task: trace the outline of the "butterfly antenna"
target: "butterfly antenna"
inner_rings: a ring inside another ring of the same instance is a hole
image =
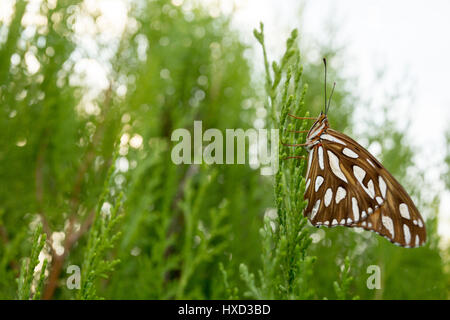
[[[329,98],[327,108],[326,106],[326,110],[325,114],[327,114],[328,111],[330,106],[332,95],[333,95],[336,84],[336,82],[334,82],[333,85],[332,91]]]
[[[325,114],[326,114],[327,104],[327,73],[327,69],[326,58],[323,58],[324,68],[324,90],[325,94],[324,99]]]

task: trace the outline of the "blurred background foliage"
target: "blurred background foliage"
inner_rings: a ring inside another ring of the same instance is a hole
[[[414,151],[386,114],[383,126],[368,122],[363,141],[381,146],[378,157],[409,190],[427,220],[428,244],[420,249],[399,249],[376,235],[347,228],[315,229],[288,210],[286,226],[292,230],[272,232],[270,217],[274,210],[302,209],[302,202],[288,205],[294,196],[303,196],[289,185],[284,204],[275,201],[274,195],[285,187],[247,165],[176,165],[171,162],[172,131],[177,128],[193,129],[193,120],[203,120],[203,128],[244,128],[271,126],[267,104],[269,92],[264,92],[265,76],[254,77],[258,71],[247,54],[250,44],[245,44],[226,16],[213,16],[201,7],[180,1],[146,0],[128,1],[127,23],[117,37],[101,29],[101,13],[89,9],[87,0],[31,1],[17,0],[10,18],[0,23],[0,299],[89,299],[225,299],[229,298],[350,299],[449,299],[449,249],[442,246],[437,232],[439,197],[427,198],[421,194],[423,172],[414,171]],[[291,92],[300,113],[318,114],[323,106],[323,69],[321,61],[307,61],[299,50],[296,37],[287,46],[295,51],[298,59],[273,69],[270,60],[267,74],[280,74],[285,84],[287,74],[297,75],[302,65],[301,90]],[[339,83],[334,94],[330,114],[330,122],[335,129],[352,134],[353,113],[359,102],[332,61],[340,53],[332,48],[321,48],[329,61],[329,78]],[[369,290],[366,285],[369,265],[381,266],[381,290]],[[70,265],[81,266],[81,289],[67,289]],[[304,163],[297,161],[298,168],[282,164],[282,173],[289,176],[304,169]],[[290,182],[303,188],[302,179],[292,178]],[[98,78],[89,79],[88,73],[98,69]],[[280,279],[280,273],[289,272],[288,281]],[[283,110],[283,101],[276,100],[278,111]],[[274,93],[283,94],[281,85]],[[282,248],[272,254],[272,248]]]

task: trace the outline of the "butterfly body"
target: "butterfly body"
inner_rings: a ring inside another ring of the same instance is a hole
[[[426,240],[426,233],[424,221],[408,194],[400,184],[373,155],[351,138],[330,128],[326,114],[321,113],[308,132],[305,145],[309,153],[305,192],[304,198],[309,201],[304,213],[313,225],[318,227],[323,226],[332,227],[336,226],[359,227],[375,232],[391,241],[395,244],[406,247],[417,247],[423,245]]]

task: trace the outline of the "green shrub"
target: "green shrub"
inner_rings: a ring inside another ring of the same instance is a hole
[[[5,299],[301,299],[387,299],[448,298],[449,286],[448,252],[440,248],[437,232],[439,196],[427,199],[420,189],[422,172],[412,175],[414,150],[386,115],[383,126],[367,123],[366,142],[383,146],[379,157],[390,171],[403,182],[427,217],[428,243],[424,248],[408,250],[396,247],[374,234],[356,232],[349,228],[315,229],[303,217],[305,160],[286,157],[306,155],[301,148],[288,148],[282,143],[302,143],[306,136],[289,131],[309,129],[305,122],[291,119],[286,113],[315,116],[323,107],[323,71],[321,61],[308,61],[308,52],[300,52],[297,30],[287,39],[285,55],[272,64],[264,43],[263,27],[254,34],[263,50],[264,75],[248,59],[249,44],[245,44],[226,16],[213,17],[201,6],[177,6],[165,0],[138,0],[130,2],[127,24],[122,34],[113,40],[105,41],[99,31],[94,31],[89,43],[95,47],[95,54],[85,48],[75,27],[81,16],[92,23],[96,23],[97,13],[88,12],[83,2],[74,0],[42,1],[38,11],[42,25],[25,26],[23,19],[29,8],[27,1],[17,0],[11,20],[0,25],[0,298]],[[171,160],[172,132],[178,128],[187,128],[192,134],[194,120],[201,120],[204,129],[254,128],[256,120],[266,128],[280,129],[280,168],[274,176],[262,176],[259,171],[247,165],[174,164]],[[332,64],[338,53],[332,48],[320,48],[330,61],[329,75],[338,82],[330,110],[330,122],[335,129],[351,134],[353,112],[358,99],[351,90],[351,84]],[[88,61],[106,69],[106,86],[93,88],[79,80],[80,61]],[[382,273],[382,290],[369,290],[366,285],[368,265],[378,265]],[[80,290],[66,287],[69,265],[81,267]],[[39,68],[31,70],[27,62],[38,61]]]

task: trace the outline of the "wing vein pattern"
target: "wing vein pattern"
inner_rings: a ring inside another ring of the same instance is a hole
[[[408,194],[392,175],[383,167],[381,163],[364,148],[348,136],[329,128],[320,137],[320,143],[316,144],[310,151],[306,180],[307,186],[304,198],[309,201],[304,213],[314,226],[337,226],[360,227],[380,234],[395,244],[407,247],[417,247],[426,242],[426,233],[423,219]]]

